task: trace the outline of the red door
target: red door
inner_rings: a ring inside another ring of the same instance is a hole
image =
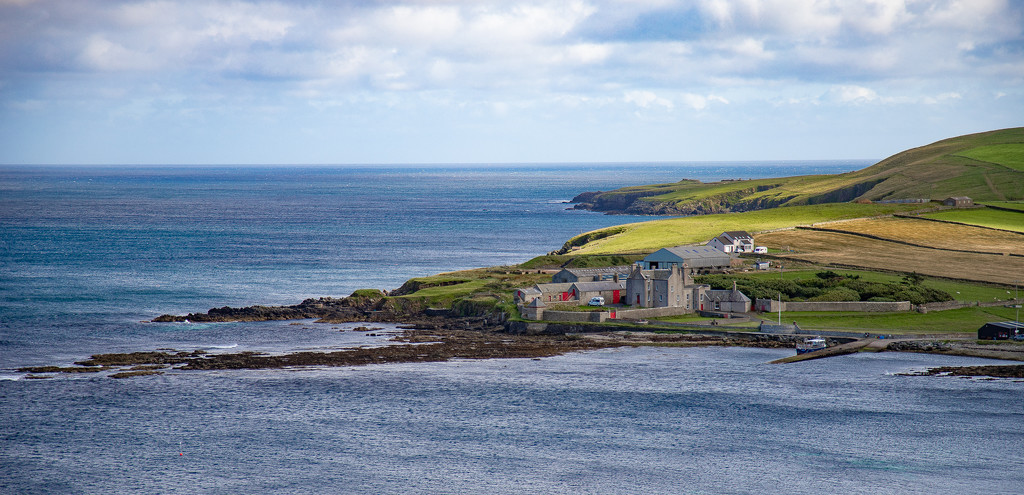
[[[562,295],[562,301],[568,301],[569,299],[569,293],[567,292],[563,292]]]
[[[620,291],[618,290],[614,290],[613,293],[612,304],[616,304],[620,303]]]

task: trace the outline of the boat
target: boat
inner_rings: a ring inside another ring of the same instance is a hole
[[[810,338],[796,344],[796,350],[798,355],[807,353],[827,348],[826,340],[820,337]]]

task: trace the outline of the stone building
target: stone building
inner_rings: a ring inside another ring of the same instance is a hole
[[[970,207],[974,205],[972,198],[964,196],[957,197],[950,197],[943,200],[943,206],[964,207]]]
[[[700,299],[700,292],[708,289],[707,285],[695,285],[692,280],[692,270],[685,266],[671,265],[666,269],[644,270],[637,264],[626,280],[626,299],[622,303],[642,308],[678,307],[691,311],[695,309],[695,305]]]
[[[701,305],[700,309],[706,311],[737,312],[747,312],[751,310],[751,299],[738,290],[734,281],[733,289],[729,290],[706,290],[702,295]]]
[[[703,272],[721,270],[731,267],[735,259],[735,255],[706,246],[678,246],[669,248],[663,248],[645,257],[641,263],[646,270],[655,270],[668,269],[674,266],[687,266],[692,270]]]
[[[552,283],[592,282],[593,281],[607,281],[625,279],[630,272],[630,266],[615,266],[611,267],[591,268],[567,268],[560,271],[552,277]]]

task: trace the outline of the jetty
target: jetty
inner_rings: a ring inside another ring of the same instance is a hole
[[[864,338],[855,341],[828,347],[815,351],[779,359],[769,362],[772,364],[778,364],[795,362],[837,356],[855,353],[868,348],[874,344],[877,346],[877,342],[886,342],[870,338]]]

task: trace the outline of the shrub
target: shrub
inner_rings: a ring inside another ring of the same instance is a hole
[[[846,287],[834,287],[824,291],[823,293],[817,296],[810,298],[811,301],[824,301],[831,302],[854,301],[860,301],[860,294],[856,291]]]

